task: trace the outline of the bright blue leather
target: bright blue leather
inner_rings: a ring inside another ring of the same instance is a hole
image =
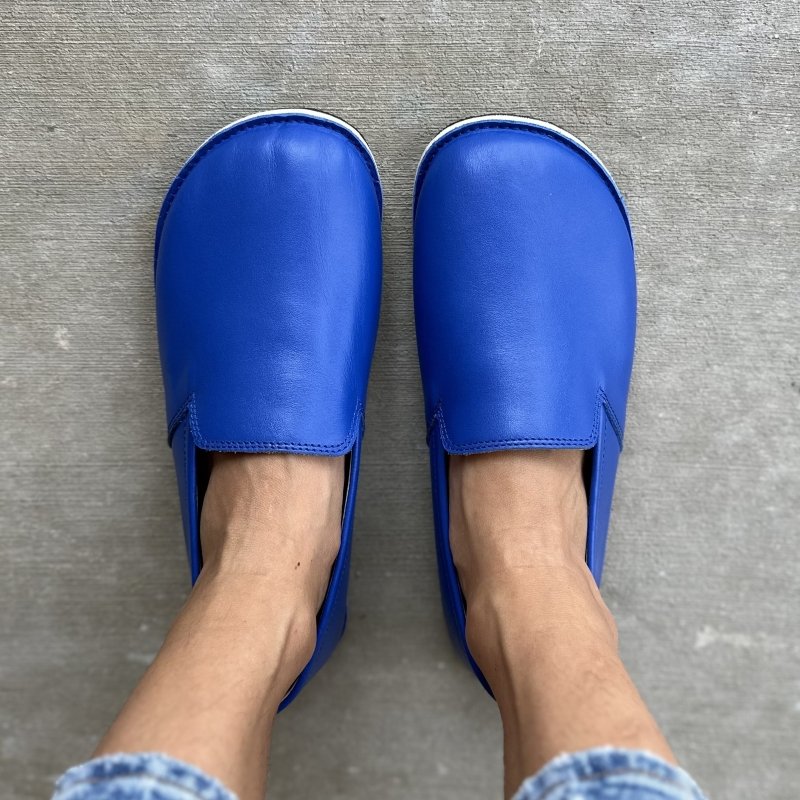
[[[531,122],[475,121],[444,135],[426,155],[417,173],[414,214],[414,286],[416,325],[430,449],[437,550],[444,609],[452,635],[484,683],[466,645],[464,602],[450,551],[446,455],[510,449],[591,449],[587,563],[600,583],[617,463],[621,447],[634,344],[636,296],[633,244],[624,204],[611,178],[594,156],[577,142]]]
[[[319,616],[316,651],[282,705],[287,704],[331,654],[344,628],[351,539],[368,376],[377,331],[381,286],[381,191],[371,154],[347,128],[325,119],[294,113],[249,118],[214,135],[183,167],[166,195],[156,231],[155,268],[157,319],[170,441],[176,468],[192,581],[203,566],[198,527],[203,496],[197,480],[197,451],[272,451],[336,456],[349,453],[349,477],[343,516],[341,548]]]

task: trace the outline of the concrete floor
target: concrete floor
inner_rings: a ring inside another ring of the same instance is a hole
[[[61,769],[87,756],[153,654],[187,589],[177,501],[167,447],[154,330],[151,266],[152,231],[162,194],[184,157],[213,130],[244,114],[271,107],[310,106],[340,115],[362,130],[377,155],[385,185],[385,295],[369,408],[348,635],[329,666],[280,720],[274,746],[272,798],[499,798],[501,745],[495,706],[450,650],[438,606],[422,412],[412,319],[410,203],[414,168],[426,141],[452,120],[493,110],[538,116],[578,134],[606,161],[627,196],[637,241],[640,288],[640,330],[625,453],[621,465],[604,593],[620,623],[624,657],[682,760],[713,796],[734,800],[795,798],[800,774],[800,571],[797,566],[800,456],[800,390],[798,88],[800,13],[792,0],[693,2],[458,2],[454,0],[261,2],[107,0],[3,0],[0,57],[0,317],[0,774],[8,800],[42,798]]]

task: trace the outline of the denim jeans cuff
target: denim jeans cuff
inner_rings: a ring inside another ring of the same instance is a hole
[[[99,757],[70,769],[58,780],[53,800],[142,800],[236,800],[236,796],[215,779],[205,774],[198,768],[159,753],[122,753]]]
[[[563,754],[550,761],[538,773],[524,781],[513,800],[598,800],[612,797],[616,800],[706,800],[695,782],[684,770],[668,763],[650,752],[609,747],[600,747],[574,753]]]

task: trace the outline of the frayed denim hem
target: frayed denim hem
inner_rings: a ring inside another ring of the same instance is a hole
[[[558,756],[522,784],[513,800],[705,800],[701,790],[686,772],[647,752],[606,747]],[[195,767],[159,753],[124,753],[97,758],[69,770],[59,779],[53,800],[236,800],[236,796],[216,780]]]
[[[548,763],[535,775],[525,780],[512,800],[705,800],[704,795],[690,776],[683,770],[646,751],[602,747],[579,752],[560,755]]]
[[[216,780],[208,776],[196,767],[158,753],[122,753],[97,758],[70,769],[58,780],[53,800],[236,800],[236,796]]]

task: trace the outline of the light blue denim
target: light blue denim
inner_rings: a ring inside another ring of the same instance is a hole
[[[547,764],[535,775],[524,781],[513,800],[705,800],[702,792],[687,773],[650,753],[606,747],[562,755]],[[195,767],[157,753],[111,755],[98,758],[68,770],[58,781],[53,800],[236,800],[236,796],[219,782]]]
[[[703,793],[687,772],[646,751],[602,747],[559,756],[548,763],[535,775],[525,780],[512,800],[705,800]]]

